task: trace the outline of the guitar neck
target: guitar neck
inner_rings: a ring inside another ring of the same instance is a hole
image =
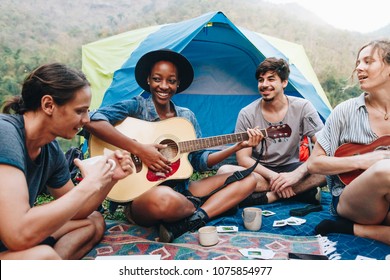
[[[202,138],[198,139],[179,142],[179,146],[181,153],[188,153],[213,147],[240,142],[250,139],[246,131],[241,133],[237,133],[229,134],[218,136]],[[265,130],[261,130],[263,135],[267,135]]]

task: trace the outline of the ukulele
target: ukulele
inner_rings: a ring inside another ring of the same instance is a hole
[[[338,157],[342,157],[358,155],[379,150],[390,150],[390,135],[386,135],[377,139],[369,144],[363,144],[349,143],[343,144],[337,148],[334,156]],[[366,170],[359,169],[348,172],[338,174],[338,176],[343,183],[347,185],[352,181],[358,176]]]

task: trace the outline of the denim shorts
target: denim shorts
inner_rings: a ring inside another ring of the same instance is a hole
[[[332,199],[330,205],[330,211],[333,216],[339,216],[339,214],[337,212],[337,208],[339,201],[340,196],[332,196]]]

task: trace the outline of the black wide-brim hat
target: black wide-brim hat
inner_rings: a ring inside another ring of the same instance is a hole
[[[137,82],[141,88],[150,93],[150,87],[147,82],[147,78],[149,75],[154,64],[159,61],[169,61],[173,63],[176,67],[178,72],[178,76],[180,83],[176,93],[182,92],[188,88],[191,84],[193,80],[194,76],[194,71],[192,66],[190,62],[181,54],[168,49],[162,49],[160,50],[152,51],[145,54],[140,58],[136,65],[135,70],[135,77]]]

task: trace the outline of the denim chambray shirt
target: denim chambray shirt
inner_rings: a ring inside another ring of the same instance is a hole
[[[128,117],[131,117],[147,121],[155,122],[161,120],[155,108],[151,95],[146,99],[141,96],[137,96],[129,100],[125,100],[109,106],[102,107],[97,110],[90,113],[91,121],[104,120],[114,125]],[[196,151],[189,154],[189,160],[195,171],[206,171],[211,170],[207,165],[208,155],[212,152],[204,150]],[[171,101],[177,117],[182,117],[188,119],[193,124],[197,138],[201,138],[202,136],[200,127],[193,112],[187,108],[177,106]],[[187,179],[183,181],[175,180],[173,185],[167,181],[162,184],[169,185],[176,188],[179,192],[183,188],[187,189],[189,180]]]

